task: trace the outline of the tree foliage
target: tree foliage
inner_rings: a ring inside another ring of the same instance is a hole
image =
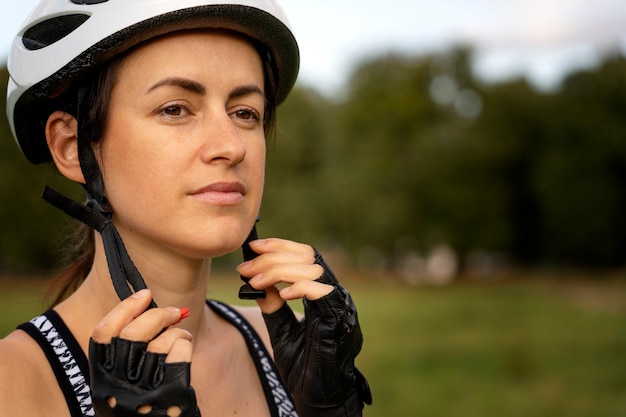
[[[471,51],[459,47],[443,54],[417,57],[393,55],[382,56],[360,64],[350,78],[345,95],[327,98],[313,90],[299,86],[279,109],[276,137],[268,141],[268,172],[260,229],[262,236],[274,235],[342,249],[354,259],[373,250],[392,264],[399,251],[426,252],[439,242],[451,245],[463,258],[477,250],[505,255],[521,265],[548,263],[556,265],[619,266],[625,262],[626,226],[620,215],[626,211],[626,118],[621,114],[626,107],[626,59],[620,55],[608,56],[598,68],[570,74],[554,92],[538,92],[523,79],[488,85],[479,83],[471,72]],[[32,167],[25,161],[14,144],[5,119],[0,126],[0,225],[0,268],[48,268],[56,263],[59,243],[67,220],[37,197],[46,182],[60,182],[52,167]]]

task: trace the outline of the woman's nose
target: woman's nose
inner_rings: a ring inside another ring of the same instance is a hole
[[[223,114],[217,115],[208,119],[203,130],[204,139],[201,154],[203,162],[208,163],[213,163],[221,161],[230,165],[236,165],[244,160],[246,153],[246,146],[240,131],[234,125],[229,115],[225,111]]]

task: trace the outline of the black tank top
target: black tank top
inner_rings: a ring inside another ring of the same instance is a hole
[[[61,318],[53,309],[17,327],[27,333],[40,345],[50,364],[65,398],[72,417],[84,417],[95,416],[89,384],[89,373],[88,360],[78,343]],[[238,329],[244,338],[259,375],[272,417],[298,417],[293,401],[289,392],[284,385],[273,361],[259,336],[246,319],[237,312],[227,305],[214,300],[207,300],[207,304],[211,309]]]

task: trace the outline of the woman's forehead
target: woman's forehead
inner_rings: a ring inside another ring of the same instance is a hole
[[[231,74],[244,73],[248,77],[250,72],[257,72],[262,74],[262,64],[260,56],[252,43],[245,37],[229,31],[221,30],[195,30],[177,32],[154,39],[137,47],[124,57],[120,69],[120,75],[127,75],[133,71],[148,72],[156,74],[173,72],[183,75],[193,76],[194,72],[205,74],[215,70],[215,75],[227,73]],[[224,71],[226,66],[229,71]]]

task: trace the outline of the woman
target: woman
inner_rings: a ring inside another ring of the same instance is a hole
[[[363,402],[371,402],[367,384],[353,364],[363,342],[354,305],[319,254],[311,246],[275,238],[254,240],[253,226],[259,212],[263,185],[266,136],[273,126],[274,110],[293,86],[298,71],[298,49],[282,11],[272,0],[218,4],[204,0],[134,1],[82,0],[41,0],[14,42],[9,64],[8,117],[21,150],[32,163],[52,161],[63,176],[84,186],[89,202],[83,206],[47,188],[45,199],[100,233],[89,232],[86,251],[67,269],[57,305],[0,341],[0,415],[97,416],[167,416],[272,415],[337,416],[361,415]],[[242,308],[205,300],[210,281],[211,259],[240,248],[249,233],[248,260],[237,268],[251,286],[242,294],[257,298],[258,308]],[[306,317],[297,321],[284,300],[304,299]]]

